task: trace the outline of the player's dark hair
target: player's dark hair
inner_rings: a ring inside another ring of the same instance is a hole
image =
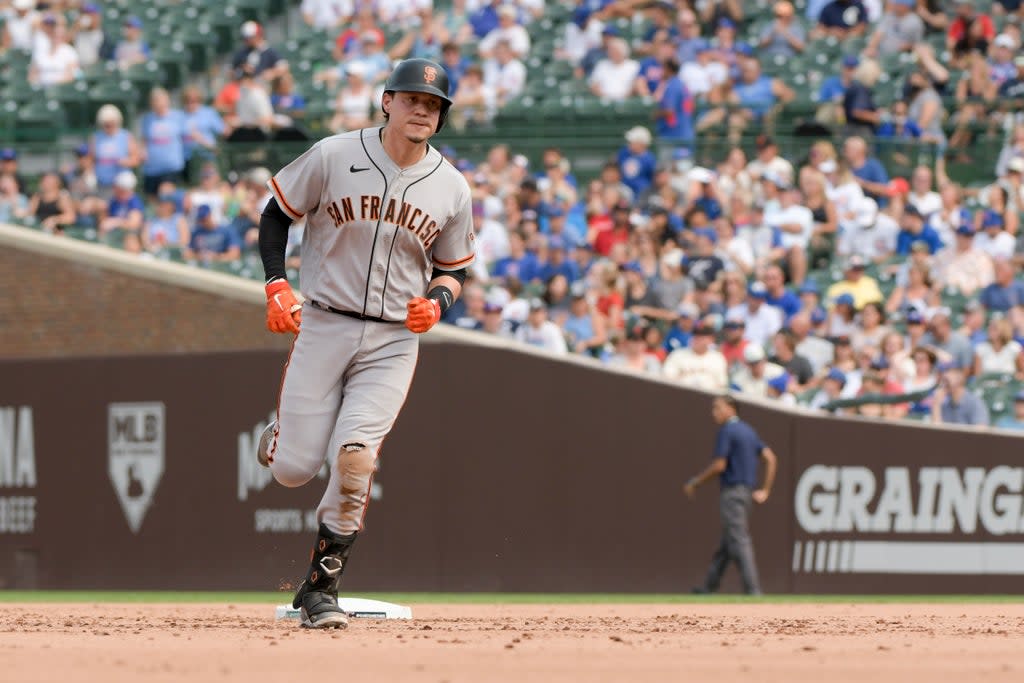
[[[728,406],[732,409],[734,413],[738,414],[738,403],[732,395],[728,394],[721,394],[716,397],[716,400],[720,401]]]

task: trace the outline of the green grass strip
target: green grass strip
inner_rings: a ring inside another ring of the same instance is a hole
[[[922,604],[1024,604],[1024,596],[1016,595],[771,595],[756,597],[733,595],[696,596],[687,594],[608,594],[486,593],[345,593],[347,597],[371,598],[402,604],[702,604],[848,604],[852,603],[885,604],[895,603]],[[217,592],[131,591],[29,591],[9,590],[0,592],[0,603],[216,603],[286,604],[292,599],[292,592]]]

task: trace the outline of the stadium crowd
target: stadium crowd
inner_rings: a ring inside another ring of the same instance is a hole
[[[917,417],[940,422],[1024,428],[1024,393],[1013,395],[996,420],[972,387],[996,377],[1003,388],[1024,381],[1024,244],[1018,222],[1024,205],[1024,122],[1011,102],[1024,93],[1020,0],[998,0],[983,12],[971,1],[903,0],[813,0],[795,5],[783,0],[756,14],[738,0],[659,2],[583,0],[573,3],[554,54],[587,93],[607,102],[639,97],[651,105],[653,124],[623,130],[622,146],[593,179],[581,183],[557,144],[545,150],[538,165],[505,144],[474,161],[459,155],[457,136],[440,150],[471,184],[478,256],[462,298],[446,315],[447,323],[715,391],[736,390],[781,401],[887,418]],[[116,105],[101,107],[93,134],[75,150],[76,162],[26,184],[15,149],[0,149],[0,221],[26,222],[53,233],[84,224],[132,252],[156,258],[173,252],[198,265],[238,262],[254,254],[257,226],[271,170],[259,167],[224,178],[217,163],[218,146],[302,127],[306,100],[282,47],[269,44],[260,23],[245,21],[224,82],[211,98],[193,84],[180,91],[180,108],[164,88],[151,91],[148,109],[130,130]],[[310,82],[333,93],[329,130],[349,130],[382,121],[375,105],[393,61],[412,55],[437,59],[453,82],[453,129],[485,124],[527,88],[533,24],[545,16],[544,0],[457,0],[439,9],[429,0],[303,0],[300,13],[310,28],[334,34],[332,64],[315,71]],[[5,20],[0,47],[31,54],[30,84],[66,83],[99,61],[127,69],[149,55],[138,16],[127,16],[117,32],[104,29],[98,5],[13,0],[0,3]],[[777,109],[801,97],[813,103],[816,122],[840,133],[810,143],[801,158],[786,157],[765,130]],[[853,46],[830,64],[832,76],[801,87],[767,72],[831,37]],[[985,187],[962,187],[946,175],[946,158],[970,157],[972,141],[981,135],[1006,137],[1002,153]],[[910,171],[894,178],[876,153],[880,140],[915,139],[938,151],[935,164],[900,163]],[[894,57],[914,66],[882,107],[884,65]],[[731,145],[712,165],[694,163],[701,137],[719,135]],[[643,30],[630,41],[621,35],[619,19],[643,17]],[[292,231],[288,265],[301,262],[301,224]],[[866,395],[908,397],[855,405],[841,401]],[[399,38],[388,46],[384,29],[401,28]],[[940,50],[924,39],[944,35]]]

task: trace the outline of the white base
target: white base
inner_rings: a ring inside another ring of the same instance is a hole
[[[338,602],[340,608],[352,618],[385,619],[400,619],[407,620],[412,619],[412,611],[410,607],[376,600],[353,598],[339,597]],[[276,620],[287,619],[300,619],[299,610],[291,607],[291,605],[281,605],[276,607],[275,616]]]

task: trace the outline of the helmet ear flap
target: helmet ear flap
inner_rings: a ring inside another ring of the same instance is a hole
[[[435,132],[435,134],[440,132],[443,128],[446,122],[450,107],[450,103],[444,102],[440,111],[438,122]]]

